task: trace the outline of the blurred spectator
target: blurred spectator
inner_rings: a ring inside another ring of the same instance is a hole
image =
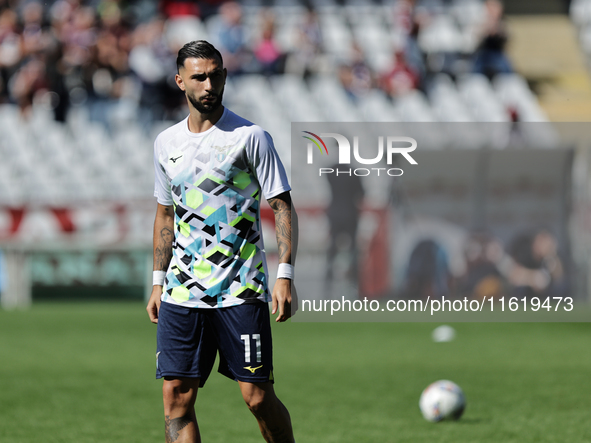
[[[459,291],[460,289],[460,296],[468,296],[479,300],[492,298],[497,299],[504,295],[505,282],[502,274],[499,268],[499,264],[505,254],[501,243],[494,237],[486,233],[473,233],[468,238],[464,247],[464,254],[466,262],[466,271],[464,276],[460,280]]]
[[[507,289],[512,296],[523,297],[545,297],[553,295],[563,295],[566,290],[566,282],[564,268],[558,253],[558,244],[556,239],[549,231],[542,229],[518,234],[510,243],[506,251],[499,241],[486,234],[474,234],[469,237],[465,249],[467,269],[460,288],[463,295],[467,295],[477,299],[490,298],[499,298],[504,295]]]
[[[500,73],[508,73],[513,72],[511,64],[504,51],[507,40],[507,32],[505,23],[503,20],[503,4],[498,0],[486,0],[485,4],[486,10],[486,15],[479,31],[480,43],[478,48],[474,56],[473,71],[479,73],[486,75],[489,79]]]
[[[68,9],[69,5],[64,1],[59,1],[54,4],[54,19],[52,23],[56,33],[57,37],[63,46],[63,61],[70,69],[79,70],[89,62],[91,57],[91,48],[96,44],[96,34],[94,10],[90,8]]]
[[[23,55],[25,56],[39,54],[45,49],[46,41],[43,28],[43,6],[38,1],[33,1],[24,6],[22,14],[22,27]]]
[[[265,75],[272,75],[282,73],[284,69],[285,56],[280,49],[275,38],[275,15],[269,10],[264,10],[261,14],[261,35],[254,48],[254,53],[259,72]]]
[[[415,0],[400,0],[394,5],[393,12],[393,23],[396,45],[404,54],[405,61],[418,76],[421,83],[426,74],[426,69],[424,55],[421,50],[418,43],[418,36],[420,31],[431,19],[427,9],[421,8],[417,11]]]
[[[0,102],[8,101],[8,84],[11,76],[15,73],[22,56],[22,39],[18,29],[18,17],[15,11],[11,9],[5,9],[0,12]]]
[[[405,59],[408,64],[419,77],[420,84],[422,84],[427,73],[427,70],[424,56],[418,44],[418,37],[421,27],[420,22],[415,20],[409,34],[408,34],[403,47]]]
[[[358,98],[354,91],[353,82],[353,74],[351,66],[347,64],[341,64],[338,69],[338,76],[340,83],[349,99],[355,102]]]
[[[220,51],[224,61],[224,65],[230,75],[234,75],[243,73],[246,66],[251,63],[252,55],[247,46],[246,35],[246,31],[242,22],[242,9],[239,3],[235,2],[227,2],[222,5],[219,10],[219,16],[211,19],[213,23],[211,27],[212,39],[214,44]]]
[[[119,104],[118,101],[129,93],[129,75],[128,56],[131,37],[128,30],[119,19],[109,17],[109,27],[105,27],[98,32],[95,45],[91,49],[92,57],[87,67],[90,81],[90,120],[98,121],[109,127],[111,123],[112,111]]]
[[[365,55],[360,46],[356,43],[354,43],[352,49],[351,64],[351,68],[353,79],[352,89],[357,97],[367,94],[374,85],[374,75],[366,61]]]
[[[394,4],[393,13],[393,25],[395,36],[396,48],[394,55],[393,65],[390,71],[382,75],[379,81],[379,85],[386,93],[392,97],[396,97],[419,87],[421,80],[425,73],[425,68],[422,53],[418,46],[417,37],[419,30],[419,21],[415,14],[415,0],[399,0]]]
[[[59,122],[65,122],[71,104],[70,93],[67,82],[66,70],[63,61],[63,47],[52,32],[48,30],[45,34],[45,38],[44,59],[46,64],[47,84],[48,88],[52,93],[54,102],[52,104],[55,120]],[[80,93],[83,88],[78,88]],[[74,86],[70,89],[74,90]]]
[[[171,118],[174,111],[182,101],[184,96],[174,82],[174,77],[171,73],[175,72],[176,68],[175,62],[176,56],[172,51],[164,35],[165,20],[161,17],[156,17],[149,22],[139,25],[134,32],[132,47],[129,57],[130,68],[137,78],[141,87],[139,103],[142,123],[148,128],[154,120],[161,120]]]
[[[330,239],[326,257],[327,263],[325,284],[326,290],[330,292],[335,276],[335,271],[338,254],[348,254],[348,264],[344,278],[357,287],[359,278],[357,233],[365,192],[360,177],[353,175],[344,175],[328,174],[327,177],[331,193],[331,199],[326,211],[327,218],[329,223],[329,231]],[[331,166],[338,170],[338,164]]]
[[[352,59],[351,63],[343,64],[339,67],[339,78],[349,98],[356,102],[360,98],[364,96],[370,91],[373,86],[373,74],[366,62],[362,51],[358,44],[354,44],[352,48]]]
[[[386,93],[392,97],[397,97],[415,89],[419,86],[419,75],[412,67],[407,64],[404,52],[399,50],[395,52],[394,64],[390,71],[383,75],[380,80],[380,86]]]
[[[297,42],[296,44],[297,50],[290,54],[287,60],[286,71],[306,78],[311,74],[317,73],[323,70],[323,66],[326,62],[324,55],[323,42],[322,33],[316,10],[312,7],[308,7],[302,22],[297,29]]]
[[[449,258],[444,248],[434,240],[430,239],[425,239],[418,242],[414,248],[410,256],[406,272],[406,278],[405,297],[408,299],[419,299],[423,300],[432,299],[440,299],[445,296],[449,296],[451,292],[452,277],[449,267]]]
[[[160,0],[160,9],[163,14],[168,17],[195,16],[204,20],[216,13],[224,0],[202,0],[198,1],[194,0]]]
[[[528,231],[518,235],[512,241],[509,249],[512,258],[516,265],[515,277],[512,282],[514,287],[513,291],[516,296],[557,296],[566,294],[566,284],[564,267],[558,253],[558,242],[554,235],[546,229]]]
[[[46,67],[44,62],[35,58],[31,58],[21,66],[11,79],[9,85],[9,91],[12,98],[18,105],[23,116],[27,117],[30,113],[34,98],[38,92],[45,91],[47,87],[45,72]]]
[[[199,6],[197,2],[192,0],[162,0],[160,3],[162,12],[165,16],[169,17],[190,16],[200,16],[200,10]]]
[[[96,10],[99,18],[103,27],[109,29],[115,29],[121,26],[123,19],[123,12],[121,6],[121,2],[117,0],[100,0],[97,6]]]
[[[412,39],[416,40],[418,28],[420,27],[420,22],[427,20],[425,12],[423,12],[417,15],[416,8],[416,0],[399,0],[394,5],[392,9],[392,16],[394,39],[399,48],[404,48],[408,45],[408,40]]]
[[[410,34],[413,27],[414,20],[415,0],[398,0],[394,5],[392,11],[393,27],[395,32],[399,34],[399,38],[405,39]]]

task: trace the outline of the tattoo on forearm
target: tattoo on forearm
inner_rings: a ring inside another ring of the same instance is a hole
[[[169,416],[165,416],[165,431],[166,443],[169,443],[177,441],[179,437],[180,431],[193,421],[191,419],[189,416],[185,415],[185,416],[177,418],[172,419],[171,420]]]
[[[160,232],[160,237],[154,249],[154,270],[162,270],[166,271],[170,262],[172,258],[172,247],[174,235],[173,231],[168,227],[164,227]]]
[[[283,198],[273,198],[269,199],[269,203],[275,214],[275,228],[277,240],[279,256],[279,261],[283,263],[285,262],[292,263],[295,255],[294,241],[292,241],[292,234],[295,230],[295,226],[292,226],[292,218],[295,218],[295,213],[292,213],[291,204]]]

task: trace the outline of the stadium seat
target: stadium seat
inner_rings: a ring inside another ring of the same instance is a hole
[[[483,20],[485,16],[485,10],[483,2],[479,0],[454,0],[449,9],[449,12],[459,24],[462,29],[470,29],[480,24]]]
[[[276,5],[275,9],[276,23],[277,27],[275,35],[275,39],[283,52],[298,51],[299,27],[303,22],[305,10],[296,0],[282,0],[288,2],[293,1],[293,4],[284,6]]]
[[[423,93],[417,90],[415,90],[396,98],[395,105],[397,113],[404,122],[433,122],[437,121],[434,116],[429,103],[427,99]]]
[[[462,52],[464,49],[464,39],[458,28],[451,17],[446,14],[441,14],[433,19],[433,21],[419,33],[418,42],[422,50],[427,53],[437,53],[442,52],[449,53]]]
[[[400,121],[400,117],[396,111],[395,107],[382,91],[377,90],[373,90],[360,99],[359,107],[365,121],[370,122],[396,122]]]
[[[334,56],[338,59],[349,60],[351,55],[351,49],[353,41],[352,35],[342,15],[340,14],[320,14],[319,16],[324,42],[324,46],[326,51]]]
[[[489,80],[483,74],[467,74],[460,77],[458,83],[458,87],[460,94],[467,106],[476,121],[487,122],[509,122],[509,114],[495,94]]]
[[[498,74],[493,81],[494,90],[501,103],[508,109],[514,109],[517,113],[519,121],[530,122],[544,122],[548,120],[544,114],[536,98],[529,88],[524,78],[518,74]]]
[[[438,74],[433,81],[433,85],[429,94],[431,103],[435,117],[440,121],[445,122],[469,122],[474,121],[465,104],[462,100],[452,79],[446,74]]]
[[[304,80],[298,76],[292,75],[283,75],[281,76],[276,76],[272,79],[271,83],[275,93],[285,110],[286,110],[291,121],[323,121],[327,120],[320,109],[316,105]]]
[[[166,23],[165,36],[171,48],[180,48],[188,41],[203,39],[207,39],[208,35],[205,26],[200,19],[194,16],[181,16],[168,19]]]
[[[361,115],[353,103],[347,96],[343,88],[337,79],[332,76],[324,75],[319,75],[311,80],[311,90],[317,105],[323,109],[324,113],[330,121],[349,122],[358,122],[362,121]]]

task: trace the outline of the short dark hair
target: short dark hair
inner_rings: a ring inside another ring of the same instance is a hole
[[[189,58],[197,58],[209,60],[218,58],[223,67],[223,59],[221,53],[210,43],[204,40],[197,40],[186,43],[179,51],[176,61],[177,67],[177,71],[179,71],[181,67],[184,67],[185,60]]]

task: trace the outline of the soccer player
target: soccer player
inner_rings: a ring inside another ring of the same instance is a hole
[[[187,118],[159,134],[155,141],[155,194],[158,203],[154,226],[154,286],[147,308],[151,321],[157,324],[157,378],[163,378],[163,393],[166,442],[201,442],[194,407],[198,388],[203,386],[211,370],[218,350],[220,358],[219,372],[237,381],[244,399],[257,420],[264,439],[268,442],[294,442],[289,412],[274,393],[269,300],[277,322],[285,322],[297,305],[295,290],[292,284],[297,228],[292,225],[292,209],[289,186],[284,169],[268,133],[224,107],[222,101],[227,72],[220,53],[207,41],[192,41],[178,52],[176,83],[186,96],[190,112]],[[279,253],[278,277],[270,295],[259,213],[261,196],[266,198],[274,212]]]

